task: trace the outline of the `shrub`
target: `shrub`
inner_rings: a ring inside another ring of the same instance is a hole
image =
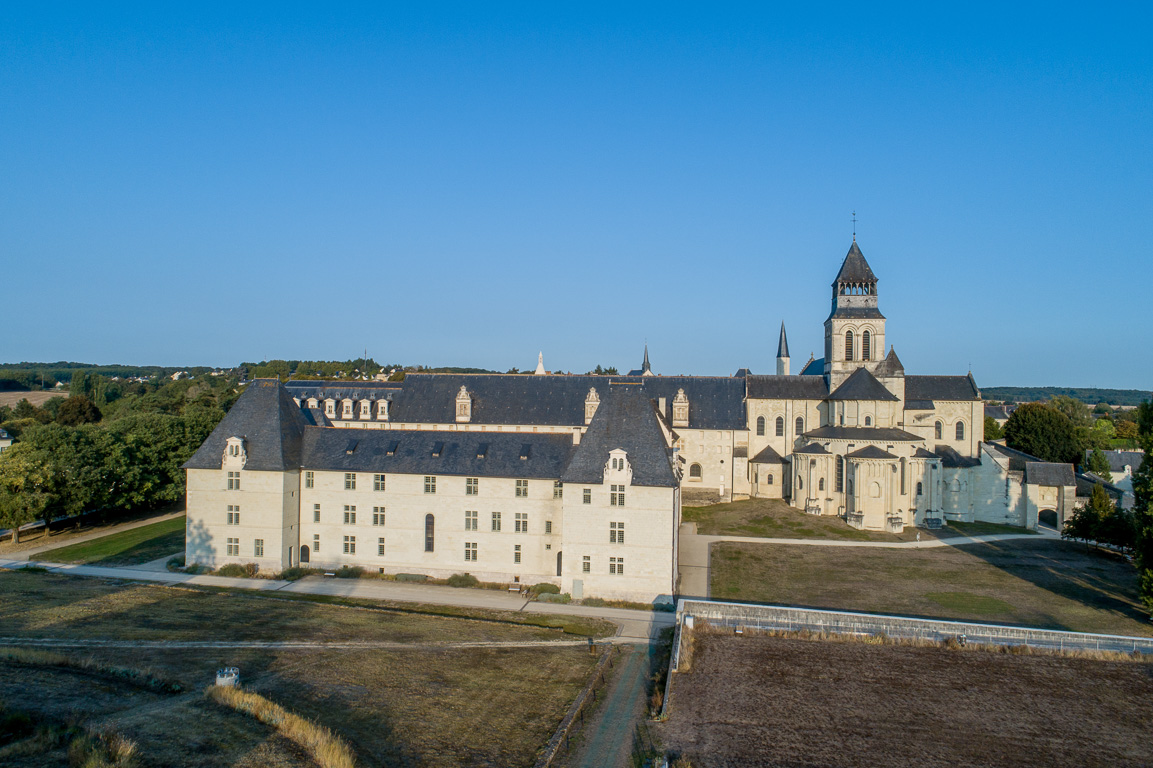
[[[479,585],[479,580],[470,574],[466,573],[452,574],[447,580],[448,586],[460,588],[471,587],[475,587]]]
[[[174,572],[181,570],[185,564],[185,555],[178,555],[180,556],[175,556],[169,559],[166,564],[167,570]]]
[[[298,580],[306,576],[318,573],[316,569],[294,566],[284,570],[277,575],[277,578],[281,580],[292,581]]]
[[[546,583],[539,583],[533,586],[530,591],[537,595],[540,595],[548,593],[555,594],[560,594],[560,587],[554,584],[545,582]]]
[[[195,563],[182,569],[184,572],[189,574],[198,575],[210,572],[209,568],[199,563]]]
[[[402,582],[424,582],[428,580],[428,575],[420,574],[399,573],[401,574],[396,574],[395,580]]]
[[[582,599],[581,604],[585,606],[596,607],[605,607],[607,604],[604,599],[595,597],[591,597]]]
[[[359,566],[349,566],[345,565],[338,569],[334,573],[335,578],[360,578],[364,573],[364,569]]]
[[[231,563],[223,566],[216,570],[214,575],[238,578],[252,578],[256,576],[259,570],[259,566],[254,563],[239,564],[235,563]]]
[[[571,595],[567,593],[560,594],[556,593],[550,593],[546,592],[537,596],[538,601],[552,603],[569,603],[571,600]]]

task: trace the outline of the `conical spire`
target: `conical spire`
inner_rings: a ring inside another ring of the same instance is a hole
[[[834,286],[840,283],[876,283],[877,279],[862,253],[854,238],[853,242],[834,281]]]
[[[784,322],[782,321],[781,326],[777,354],[777,358],[790,358],[787,340]]]
[[[647,346],[647,341],[644,347],[644,357],[642,367],[642,375],[652,373],[649,358]]]
[[[546,373],[543,362],[543,351],[538,353],[538,364],[535,371],[535,375],[545,375]]]

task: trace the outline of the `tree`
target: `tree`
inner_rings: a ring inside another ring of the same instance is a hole
[[[1115,437],[1128,440],[1136,440],[1138,437],[1138,427],[1136,422],[1128,420],[1119,420],[1114,423]]]
[[[1048,405],[1065,415],[1074,426],[1090,426],[1092,421],[1091,411],[1088,405],[1078,399],[1062,395],[1051,397]]]
[[[1135,498],[1134,513],[1134,526],[1136,530],[1135,560],[1138,568],[1140,593],[1147,607],[1153,612],[1153,457],[1153,403],[1146,401],[1137,407],[1138,440],[1145,453],[1145,457],[1140,467],[1133,474],[1133,486]]]
[[[999,423],[991,416],[984,417],[984,436],[986,440],[994,440],[1001,439],[1004,435],[1003,429]]]
[[[1033,455],[1045,461],[1064,463],[1078,463],[1080,459],[1080,449],[1074,433],[1073,425],[1065,414],[1046,404],[1028,403],[1017,408],[1008,420],[1004,428],[1004,434],[1008,447]]]
[[[95,404],[84,395],[74,395],[64,400],[57,409],[56,420],[59,424],[67,426],[77,426],[81,424],[100,422],[102,414]]]
[[[1112,483],[1112,477],[1109,462],[1100,449],[1094,449],[1089,456],[1087,463],[1087,469],[1102,478],[1108,482]]]
[[[48,468],[25,443],[17,443],[0,455],[0,524],[11,529],[14,543],[19,543],[19,527],[42,518],[51,498],[47,488],[50,479]]]

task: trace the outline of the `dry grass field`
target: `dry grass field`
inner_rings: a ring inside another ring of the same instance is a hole
[[[67,669],[31,669],[0,661],[0,701],[61,721],[81,719],[90,726],[113,728],[137,743],[144,765],[218,766],[309,765],[296,746],[259,721],[205,700],[202,692],[220,666],[239,666],[244,686],[344,737],[365,766],[530,766],[591,671],[595,658],[580,647],[438,648],[445,642],[523,641],[572,639],[559,630],[527,624],[531,617],[477,611],[478,620],[439,616],[413,610],[352,607],[237,592],[178,589],[66,577],[48,573],[0,572],[0,637],[219,641],[400,642],[411,648],[104,648],[81,652],[109,664],[149,669],[184,686],[180,694],[162,694]],[[582,627],[606,632],[602,622],[585,622]]]
[[[28,400],[31,405],[39,407],[54,397],[68,397],[68,391],[59,392],[53,391],[23,391],[11,392],[5,391],[0,393],[0,406],[5,406],[14,407],[22,400]]]
[[[691,672],[677,675],[668,721],[658,727],[665,747],[679,752],[695,766],[717,768],[759,766],[868,766],[966,768],[973,766],[1017,766],[1031,768],[1153,765],[1153,669],[1148,663],[1011,655],[982,651],[907,647],[778,638],[716,635],[698,638]]]
[[[711,595],[719,599],[1002,623],[1126,635],[1153,635],[1153,629],[1138,597],[1136,572],[1132,565],[1115,556],[1098,552],[1088,553],[1083,545],[1041,537],[982,544],[918,549],[796,546],[723,542],[711,545]]]

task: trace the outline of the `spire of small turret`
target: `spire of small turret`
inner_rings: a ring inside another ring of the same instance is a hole
[[[789,375],[790,371],[790,366],[789,353],[785,326],[782,320],[777,352],[776,369],[777,375]]]
[[[546,375],[546,371],[544,367],[543,360],[543,351],[538,353],[538,364],[535,371],[535,375]]]
[[[642,375],[653,375],[650,364],[647,346],[647,341],[644,347],[644,355],[642,367]]]

